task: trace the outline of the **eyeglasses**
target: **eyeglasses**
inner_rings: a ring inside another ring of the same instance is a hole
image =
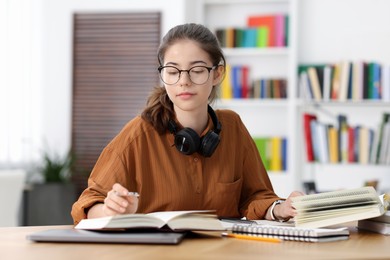
[[[210,71],[216,69],[217,65],[212,66],[214,67],[199,66],[195,66],[187,70],[181,70],[173,66],[160,66],[158,69],[160,76],[161,79],[165,84],[170,85],[176,84],[180,79],[182,71],[183,72],[187,72],[189,76],[191,82],[197,85],[201,85],[207,82],[209,78],[210,74]]]

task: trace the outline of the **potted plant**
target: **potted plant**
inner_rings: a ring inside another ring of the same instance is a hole
[[[72,152],[67,153],[64,157],[62,157],[54,153],[45,152],[43,156],[43,161],[42,166],[38,167],[38,172],[41,177],[41,183],[36,183],[32,184],[25,194],[25,203],[23,219],[24,224],[28,226],[33,225],[53,225],[72,224],[73,222],[70,214],[71,208],[76,198],[76,186],[71,182],[72,168],[75,162],[75,157]]]

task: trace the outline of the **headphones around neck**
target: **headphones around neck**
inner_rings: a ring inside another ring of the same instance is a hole
[[[208,109],[208,113],[210,116],[214,125],[214,130],[211,130],[201,137],[192,129],[188,127],[184,128],[177,132],[177,125],[173,120],[169,120],[169,130],[175,137],[174,141],[176,149],[182,153],[186,155],[190,155],[196,152],[200,154],[205,157],[210,157],[213,153],[217,147],[220,141],[219,134],[221,130],[221,125],[214,111],[209,104]]]

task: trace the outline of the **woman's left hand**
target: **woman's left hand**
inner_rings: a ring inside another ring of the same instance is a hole
[[[295,191],[291,193],[285,201],[280,204],[279,204],[274,207],[273,214],[275,218],[275,219],[282,220],[287,220],[296,216],[297,213],[295,208],[292,205],[292,198],[295,197],[305,195],[305,194],[299,191]]]

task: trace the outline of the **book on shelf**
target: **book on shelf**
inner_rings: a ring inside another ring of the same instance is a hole
[[[293,224],[281,225],[276,224],[278,223],[272,223],[269,221],[256,221],[255,223],[247,224],[237,224],[233,225],[231,229],[233,233],[238,234],[242,234],[256,236],[279,238],[279,239],[291,241],[310,242],[327,242],[334,241],[345,240],[349,238],[349,230],[346,228],[301,228],[293,226]]]
[[[341,162],[346,162],[347,160],[347,151],[348,143],[347,145],[348,136],[347,138],[348,132],[348,119],[346,115],[339,114],[338,116],[337,114],[338,130],[338,138],[339,152],[339,156],[338,161]]]
[[[351,62],[347,61],[342,61],[341,64],[340,85],[339,89],[338,98],[340,101],[346,101],[348,98],[349,85],[351,72]]]
[[[384,113],[382,121],[376,130],[372,128],[362,125],[351,126],[346,115],[337,114],[337,126],[326,122],[322,122],[317,119],[316,115],[308,112],[303,112],[303,131],[306,156],[308,162],[333,163],[331,164],[340,163],[379,164],[390,165],[390,124],[389,119],[390,113]]]
[[[352,100],[356,101],[369,99],[374,100],[390,101],[390,69],[389,65],[376,62],[355,61],[343,60],[332,64],[302,64],[298,66],[299,82],[300,86],[304,84],[304,77],[301,77],[301,74],[307,75],[308,83],[306,86],[310,86],[312,93],[312,99],[318,101],[322,100],[327,101],[332,100],[343,101]],[[301,97],[307,97],[308,95],[303,95],[303,91]]]
[[[374,153],[372,156],[372,160],[376,163],[380,163],[380,160],[383,155],[385,151],[385,148],[382,146],[385,146],[384,141],[384,140],[389,139],[386,135],[386,126],[390,121],[390,113],[383,113],[381,122],[380,122],[377,133],[378,137],[377,138],[377,144],[374,145],[375,148]]]
[[[324,92],[329,90],[325,90],[325,84],[328,84],[327,88],[330,88],[330,78],[325,78],[331,76],[331,71],[328,70],[332,67],[322,64],[301,64],[298,68],[298,72],[300,80],[299,84],[302,92],[301,96],[306,98],[315,100],[320,101],[329,98],[331,96]],[[325,76],[325,67],[327,67],[327,73]]]
[[[314,97],[311,86],[310,85],[310,81],[306,72],[303,72],[299,74],[299,89],[300,97],[301,97],[306,100],[312,100]]]
[[[338,146],[337,129],[332,125],[331,124],[328,128],[328,137],[329,157],[329,161],[332,163],[337,163],[338,161]]]
[[[380,73],[381,75],[382,97],[382,100],[387,101],[387,102],[390,101],[390,65],[387,64],[382,66],[382,69]]]
[[[254,27],[267,28],[268,32],[268,41],[266,44],[266,46],[272,47],[276,46],[275,41],[276,43],[275,28],[276,30],[275,19],[275,15],[260,15],[258,16],[249,16],[247,21],[247,25],[250,27]]]
[[[252,137],[255,143],[260,155],[264,166],[266,170],[275,171],[275,172],[287,170],[287,138],[276,136],[271,137]]]
[[[270,170],[273,171],[281,171],[282,169],[282,158],[281,160],[282,154],[282,139],[278,137],[272,137],[270,141],[271,143],[271,153]]]
[[[377,217],[385,213],[385,203],[381,197],[377,193],[373,187],[363,187],[361,188],[341,190],[307,195],[292,198],[292,204],[295,208],[297,212],[297,216],[295,218],[295,225],[298,227],[317,228],[340,224],[347,222],[376,217]]]
[[[207,210],[194,210],[192,211],[174,211],[156,212],[145,214],[128,214],[105,217],[100,218],[86,219],[81,220],[75,227],[76,229],[91,230],[103,230],[126,229],[150,229],[180,231],[194,231],[196,230],[211,231],[225,230],[215,214],[215,211]]]
[[[221,84],[221,88],[220,89],[221,93],[220,97],[223,99],[231,99],[233,95],[232,92],[231,73],[231,66],[230,64],[226,64],[225,74],[225,78],[223,80]]]
[[[310,85],[312,89],[313,95],[315,100],[318,101],[322,100],[322,94],[320,81],[316,68],[312,67],[309,67],[307,70],[308,76],[311,83]]]
[[[259,15],[249,16],[247,20],[247,25],[242,27],[220,27],[215,29],[215,34],[221,46],[221,47],[232,48],[247,48],[270,47],[285,47],[288,43],[288,16],[284,14],[272,14],[268,15]]]

